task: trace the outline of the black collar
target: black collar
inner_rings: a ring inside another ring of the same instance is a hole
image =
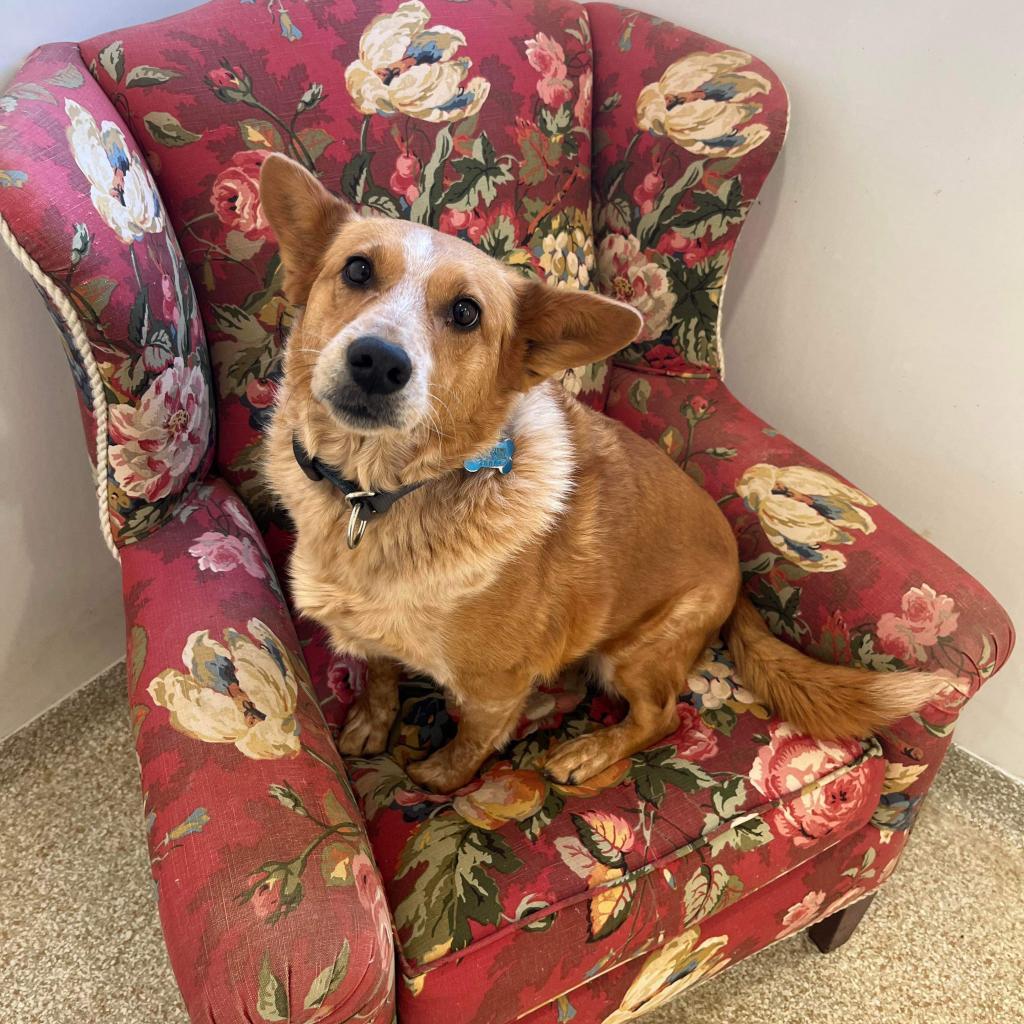
[[[347,534],[348,547],[354,548],[359,544],[368,522],[385,514],[397,500],[423,486],[427,481],[421,481],[390,491],[362,490],[357,482],[342,477],[338,471],[318,458],[309,454],[297,436],[293,435],[292,447],[296,462],[308,478],[315,482],[326,480],[343,495],[351,508]]]

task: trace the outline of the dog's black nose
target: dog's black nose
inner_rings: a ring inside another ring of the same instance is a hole
[[[408,381],[412,372],[412,364],[404,349],[375,336],[361,336],[351,343],[347,352],[347,362],[352,380],[367,394],[386,395],[401,389]]]

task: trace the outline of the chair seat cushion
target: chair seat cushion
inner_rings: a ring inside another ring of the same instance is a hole
[[[412,783],[404,768],[447,742],[458,725],[442,694],[426,680],[407,679],[387,754],[347,761],[395,922],[401,965],[416,1019],[435,1020],[432,994],[459,1020],[509,1020],[593,977],[611,963],[639,954],[752,892],[865,825],[879,802],[886,767],[876,741],[813,741],[772,716],[743,688],[722,645],[709,649],[679,703],[677,732],[652,748],[619,762],[582,786],[557,785],[543,775],[544,760],[555,743],[620,719],[626,706],[572,678],[537,690],[512,742],[486,764],[478,779],[450,797],[427,793]],[[364,668],[357,663],[331,656],[315,635],[305,649],[330,723],[339,725]],[[517,978],[506,999],[495,999],[496,976],[511,973]],[[433,974],[457,968],[458,976],[439,986]],[[505,1015],[511,999],[517,1012]]]

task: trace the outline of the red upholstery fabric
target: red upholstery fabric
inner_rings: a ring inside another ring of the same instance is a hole
[[[602,290],[635,305],[645,315],[645,327],[637,341],[619,354],[618,361],[641,365],[649,371],[686,376],[716,375],[720,369],[719,323],[721,295],[739,230],[782,146],[787,128],[788,105],[785,90],[773,72],[755,57],[654,17],[606,3],[587,5],[593,38],[595,67],[593,176],[598,274]]]
[[[358,1013],[361,1019],[386,1024],[393,1016],[393,952],[389,912],[360,816],[339,758],[317,708],[289,613],[259,534],[245,506],[224,482],[213,479],[196,490],[165,527],[123,551],[131,717],[138,751],[155,891],[171,961],[192,1020],[209,1024],[231,1020],[343,1021]]]
[[[871,499],[743,407],[721,382],[672,379],[616,369],[606,412],[661,446],[715,497],[737,533],[748,594],[778,635],[818,658],[885,671],[906,668],[932,671],[949,678],[949,687],[919,714],[902,720],[880,738],[891,767],[889,789],[877,820],[906,828],[939,768],[961,707],[1006,661],[1014,645],[1014,626],[992,596],[975,579]]]
[[[619,1024],[654,1009],[750,955],[864,898],[892,876],[907,833],[887,833],[868,827],[755,892],[750,893],[694,926],[672,935],[666,933],[659,944],[631,959],[615,956],[586,982],[518,1019],[533,1024]],[[885,993],[885,979],[879,979],[879,993]]]
[[[439,693],[413,682],[405,693],[389,756],[347,762],[395,919],[404,984],[399,987],[399,1017],[405,1022],[442,1020],[446,1013],[471,1024],[496,1024],[551,999],[714,913],[866,826],[879,801],[887,766],[876,742],[819,743],[797,734],[754,703],[738,683],[722,650],[715,650],[693,678],[691,701],[679,704],[679,728],[673,736],[575,788],[550,783],[541,769],[552,744],[622,717],[624,708],[601,696],[584,696],[577,690],[545,692],[535,700],[521,738],[489,762],[478,779],[447,800],[416,789],[403,768],[449,738],[453,726]]]
[[[52,295],[43,295],[61,332],[77,388],[90,455],[97,461],[97,416],[104,418],[99,484],[114,540],[125,544],[148,534],[168,519],[181,492],[208,472],[213,456],[214,415],[207,348],[191,282],[178,243],[142,154],[122,116],[89,74],[74,44],[55,44],[35,50],[0,97],[0,213],[54,292],[69,304],[65,313],[57,309]],[[81,333],[81,348],[74,338],[76,325]]]

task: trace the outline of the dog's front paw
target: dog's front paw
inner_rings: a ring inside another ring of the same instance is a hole
[[[458,766],[454,763],[455,759],[449,752],[451,743],[423,761],[407,765],[407,774],[418,786],[432,792],[444,794],[452,793],[471,780],[474,773],[472,769],[467,772],[466,765]]]
[[[338,738],[337,745],[341,754],[345,756],[373,756],[385,751],[391,724],[389,719],[362,701],[357,701],[350,709],[344,726]]]
[[[546,759],[543,768],[544,773],[555,782],[565,785],[580,785],[599,773],[618,759],[616,748],[607,741],[606,729],[595,733],[587,734],[559,744]]]

